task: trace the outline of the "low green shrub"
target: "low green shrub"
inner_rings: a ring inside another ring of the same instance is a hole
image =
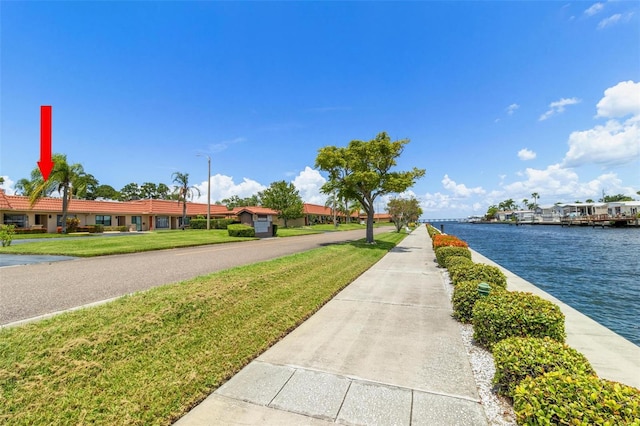
[[[451,256],[458,256],[465,257],[471,260],[471,253],[469,249],[465,247],[460,247],[446,246],[435,249],[435,253],[437,262],[440,267],[445,267],[446,263],[446,259]]]
[[[15,228],[14,230],[15,234],[34,234],[47,233],[47,229],[43,228],[34,229],[26,228]],[[9,226],[16,226],[14,225],[6,225]]]
[[[236,221],[233,219],[210,219],[210,229],[227,229],[228,225],[232,224]],[[189,224],[191,229],[207,229],[207,220],[203,218],[196,218],[190,220]]]
[[[79,227],[80,221],[80,220],[74,217],[70,218],[66,218],[66,232],[69,233],[76,232],[78,227]]]
[[[233,225],[228,225],[227,229],[228,231],[228,235],[232,237],[255,237],[255,229],[251,226],[240,224],[231,224]]]
[[[478,292],[478,284],[484,281],[480,280],[474,280],[472,281],[464,281],[459,283],[454,288],[452,296],[453,316],[462,323],[470,323],[472,320],[472,316],[473,308],[477,300],[482,297]],[[488,283],[490,286],[490,292],[506,291],[504,288],[496,284]]]
[[[528,377],[537,377],[549,372],[562,370],[568,373],[580,375],[596,375],[587,358],[581,353],[565,344],[556,341],[548,337],[540,338],[528,338],[515,337],[505,339],[495,344],[493,348],[493,357],[496,370],[494,375],[493,384],[497,386],[497,392],[502,395],[513,397],[513,393],[517,385],[524,379]]]
[[[553,371],[539,377],[524,379],[516,388],[514,394],[514,410],[518,425],[598,425],[602,426],[625,425],[640,425],[640,390],[633,387],[599,378],[595,376],[570,374],[563,371]]]
[[[477,263],[469,267],[460,268],[450,275],[452,283],[455,285],[460,282],[464,281],[481,280],[490,283],[496,284],[506,289],[507,283],[506,277],[498,267],[479,263]]]
[[[434,235],[440,234],[440,231],[436,228],[429,224],[426,224],[428,234],[431,239],[433,239]]]
[[[550,337],[560,342],[565,342],[565,332],[564,315],[555,304],[531,293],[506,291],[504,292],[495,292],[478,300],[473,308],[472,319],[474,331],[474,339],[480,344],[491,350],[494,344],[508,337]]]
[[[459,266],[470,266],[475,263],[469,258],[465,256],[459,256],[453,255],[455,256],[450,256],[446,257],[445,262],[445,267],[451,274],[451,270],[456,268]]]
[[[0,242],[2,247],[6,247],[10,246],[13,239],[13,237],[15,233],[15,225],[0,225]]]
[[[125,232],[129,231],[129,227],[127,226],[103,226],[103,231],[113,232],[116,231],[121,232]]]

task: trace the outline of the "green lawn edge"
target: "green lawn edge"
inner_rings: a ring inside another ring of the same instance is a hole
[[[319,309],[336,294],[368,269],[404,238],[406,234],[386,233],[376,236],[377,245],[370,245],[361,241],[328,246],[273,260],[231,269],[124,297],[107,304],[66,313],[43,321],[0,330],[0,424],[95,424],[168,425],[182,416],[252,360],[278,341]]]
[[[45,238],[40,236],[53,234],[35,234],[40,241],[26,242],[0,248],[0,254],[51,255],[56,255],[80,257],[90,257],[141,252],[216,244],[256,240],[256,238],[229,237],[227,230],[217,230],[175,230],[157,231],[132,234],[126,233],[120,235],[102,236],[98,234],[70,235],[66,234],[62,236],[57,234],[53,237]],[[290,237],[322,233],[366,229],[366,225],[354,224],[343,224],[336,228],[331,225],[315,225],[311,227],[291,228],[278,228],[278,237]],[[376,227],[391,226],[391,224],[375,224]],[[81,236],[82,238],[68,238]]]

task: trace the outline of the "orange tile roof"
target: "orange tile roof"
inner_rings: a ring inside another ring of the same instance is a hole
[[[140,200],[119,202],[115,201],[104,201],[73,199],[69,202],[68,213],[126,214],[140,214],[165,215],[182,216],[182,203],[169,200]],[[6,195],[4,191],[0,191],[0,210],[47,212],[62,212],[62,198],[40,198],[31,208],[28,196]],[[207,204],[187,202],[187,216],[207,215]],[[224,206],[211,204],[210,209],[211,215],[225,217],[234,215]]]
[[[267,215],[272,215],[276,216],[280,213],[275,210],[269,208],[257,206],[246,206],[244,207],[237,207],[233,209],[234,215],[237,215],[244,211],[246,211],[252,214]]]
[[[306,214],[321,215],[330,216],[333,214],[332,209],[326,206],[324,206],[313,204],[305,203],[304,206],[304,213]]]

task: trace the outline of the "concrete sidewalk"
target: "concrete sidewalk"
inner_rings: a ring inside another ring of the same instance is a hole
[[[375,265],[340,293],[307,321],[251,363],[176,423],[180,426],[203,425],[320,425],[332,423],[373,425],[487,425],[487,420],[479,398],[470,363],[461,338],[458,325],[451,315],[451,306],[441,274],[434,262],[434,254],[425,227],[421,226]]]

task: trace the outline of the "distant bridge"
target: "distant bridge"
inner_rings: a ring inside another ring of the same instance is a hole
[[[465,222],[469,219],[465,218],[446,218],[442,219],[421,219],[420,222],[423,223],[445,222]]]

